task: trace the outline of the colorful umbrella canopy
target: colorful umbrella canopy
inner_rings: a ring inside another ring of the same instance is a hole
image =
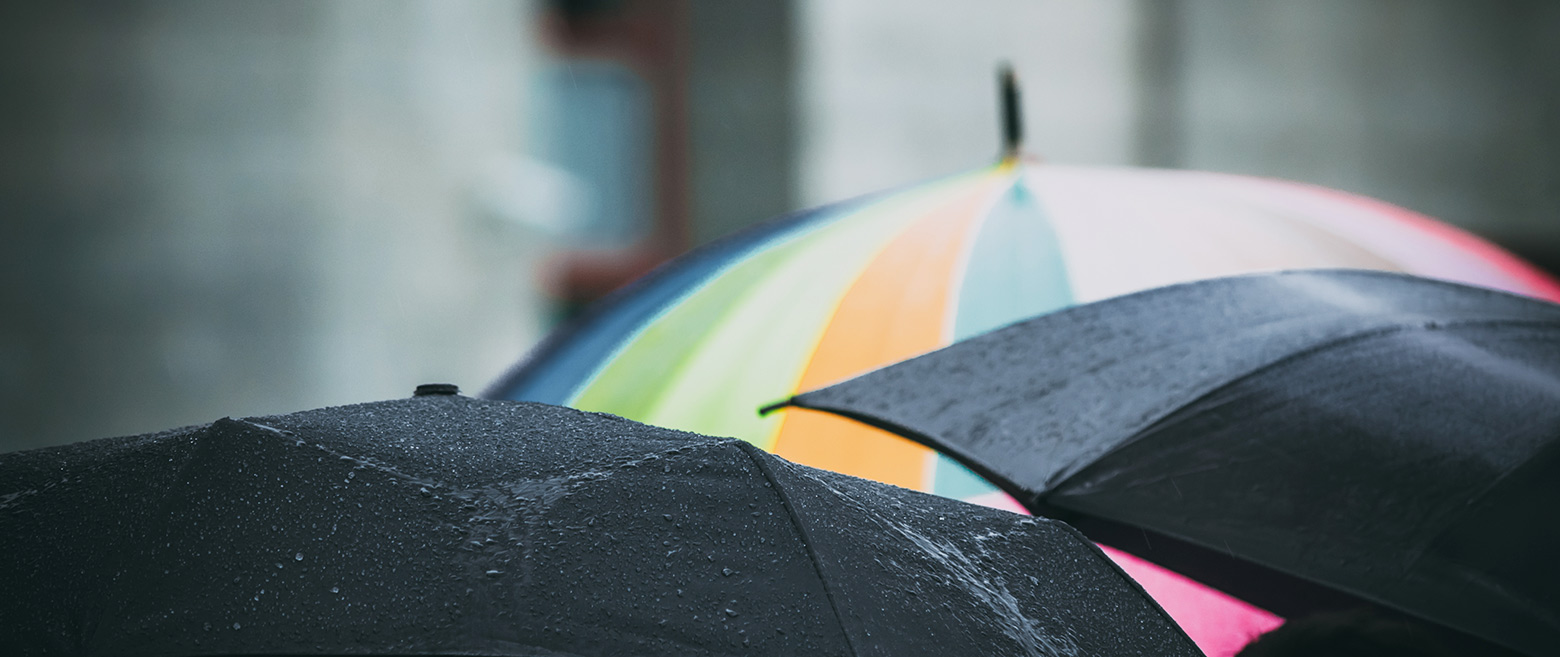
[[[887,432],[827,414],[799,409],[758,417],[754,409],[1032,316],[1091,301],[1175,283],[1234,274],[1299,268],[1340,267],[1406,272],[1560,301],[1560,284],[1509,254],[1467,233],[1400,207],[1325,188],[1275,180],[1212,173],[1039,164],[1010,156],[995,166],[781,217],[695,250],[618,291],[548,338],[484,394],[489,397],[555,403],[708,434],[739,437],[800,463],[1020,512],[1020,505],[952,459]],[[1251,636],[1282,623],[1280,618],[1128,554],[1106,551],[1160,602],[1209,655],[1231,655]]]
[[[795,410],[759,418],[754,409],[1026,318],[1082,303],[1174,283],[1248,272],[1319,267],[1360,268],[1410,273],[1560,300],[1560,285],[1507,253],[1469,234],[1396,206],[1323,188],[1274,180],[1209,173],[1033,164],[1009,158],[1000,165],[780,218],[684,256],[615,294],[551,337],[486,393],[492,397],[562,404],[684,430],[741,438],[798,462],[961,499],[991,502],[997,490],[955,462],[909,441],[830,415]]]

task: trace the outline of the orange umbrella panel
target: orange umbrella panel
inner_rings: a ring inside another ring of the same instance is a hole
[[[1560,301],[1560,284],[1503,251],[1462,231],[1401,208],[1332,190],[1273,180],[1208,173],[1008,163],[776,219],[687,254],[615,294],[551,337],[487,392],[488,396],[567,405],[689,431],[741,438],[798,462],[961,499],[990,500],[997,490],[956,463],[921,446],[855,422],[800,409],[760,417],[754,409],[1017,321],[1083,303],[1174,283],[1244,273],[1305,268],[1353,268],[1406,272]]]

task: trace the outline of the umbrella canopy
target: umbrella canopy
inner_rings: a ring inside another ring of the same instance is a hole
[[[1533,655],[1560,655],[1560,531],[1553,519],[1560,502],[1560,305],[1482,289],[1392,274],[1354,270],[1255,275],[1179,285],[1108,300],[1031,320],[789,400],[792,405],[845,415],[952,453],[1038,513],[1073,519],[1095,538],[1190,574],[1268,608],[1293,613],[1346,602],[1306,588],[1306,581],[1399,609]]]
[[[1332,190],[1273,180],[1208,173],[1058,166],[1009,160],[1000,165],[774,220],[684,256],[617,293],[550,337],[484,396],[555,403],[701,433],[739,437],[801,463],[962,499],[981,499],[996,490],[955,463],[921,446],[825,415],[789,412],[758,418],[752,409],[804,390],[823,386],[1037,314],[1161,285],[1239,273],[1306,267],[1351,267],[1408,272],[1560,300],[1560,284],[1478,238],[1401,208]]]
[[[0,456],[0,583],[0,650],[7,654],[213,655],[218,654],[746,655],[1198,655],[1194,646],[1146,596],[1088,541],[1062,523],[1018,516],[795,465],[741,442],[656,428],[617,418],[544,405],[427,396],[410,399],[247,419]]]

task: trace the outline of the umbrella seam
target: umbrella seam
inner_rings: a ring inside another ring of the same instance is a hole
[[[1397,333],[1428,330],[1433,331],[1456,327],[1525,326],[1529,327],[1560,326],[1560,321],[1548,319],[1536,320],[1500,318],[1496,319],[1448,320],[1425,322],[1402,322],[1333,338],[1257,366],[1237,376],[1224,380],[1215,386],[1171,407],[1152,419],[1143,422],[1126,432],[1126,439],[1097,454],[1084,455],[1060,469],[1048,479],[1041,495],[1048,495],[1085,470],[1109,456],[1140,442],[1146,434],[1186,407],[1198,403],[1253,377],[1316,353],[1350,343],[1373,339]],[[1078,465],[1085,457],[1089,462]]]
[[[827,211],[847,207],[853,203],[875,200],[870,196],[783,215],[765,222],[762,230],[773,231],[754,239],[754,243],[744,246],[739,244],[747,235],[733,235],[722,238],[688,254],[691,258],[684,262],[669,261],[614,291],[588,308],[583,314],[547,336],[515,365],[480,394],[485,398],[501,398],[536,367],[553,358],[566,347],[574,336],[597,325],[607,316],[643,290],[694,266],[727,254],[724,249],[732,248],[728,261],[734,261],[790,231],[806,228],[810,220],[818,220]],[[720,274],[729,267],[719,266],[709,275],[694,283],[693,287],[700,287],[703,283]],[[679,294],[662,306],[674,304],[687,294]]]
[[[1443,540],[1447,532],[1481,508],[1487,498],[1513,476],[1534,466],[1539,457],[1547,452],[1560,451],[1560,443],[1549,443],[1533,451],[1526,460],[1502,473],[1476,494],[1468,499],[1465,507],[1453,517],[1447,520],[1434,537],[1427,541],[1425,549],[1417,552],[1407,565],[1411,571],[1429,552],[1429,547]],[[1461,562],[1442,558],[1438,561],[1464,566]]]
[[[861,655],[846,624],[833,586],[823,572],[822,560],[806,527],[787,493],[764,459],[772,456],[745,441],[735,440],[728,444],[733,445],[746,455],[769,483],[781,501],[786,513],[797,532],[813,566],[851,654]]]
[[[1177,630],[1176,634],[1186,643],[1191,645],[1196,651],[1201,652],[1200,648],[1160,604],[1139,582],[1128,574],[1093,541],[1076,528],[1060,520],[1039,516],[1031,516],[1038,520],[1059,528],[1079,542],[1087,545],[1097,559],[1109,565],[1112,570],[1144,599],[1150,602],[1166,623]]]
[[[978,189],[974,192],[966,192],[936,205],[932,211],[923,213],[916,219],[906,224],[891,238],[881,243],[839,293],[827,316],[814,335],[802,365],[786,388],[793,394],[800,390],[803,382],[818,364],[819,351],[829,337],[836,318],[854,289],[877,260],[905,235],[926,223],[928,218],[935,218],[941,210],[958,207],[967,200],[977,200],[989,194],[991,198],[983,201],[980,205],[985,208],[968,229],[960,232],[972,235],[984,221],[993,206],[1014,183],[999,180],[985,183],[992,189]],[[768,449],[781,454],[781,441],[785,434],[789,416],[782,416],[765,438]],[[951,282],[944,304],[942,323],[949,324],[948,307],[956,307],[957,287]],[[965,266],[962,258],[956,258],[953,271],[957,274]],[[945,331],[939,329],[939,340],[945,344]]]
[[[939,329],[941,339],[944,345],[957,341],[954,337],[964,284],[967,279],[969,265],[974,256],[974,250],[980,234],[988,222],[994,210],[1004,197],[1022,182],[1021,175],[1014,173],[1005,184],[996,186],[987,202],[983,203],[979,215],[962,233],[960,237],[959,253],[955,260],[948,286],[943,315]]]
[[[164,491],[158,505],[159,512],[147,517],[156,518],[168,518],[171,509],[177,501],[172,493],[172,486],[188,483],[188,474],[194,466],[194,462],[201,457],[210,439],[210,432],[216,423],[228,418],[223,418],[211,424],[193,427],[185,427],[197,429],[185,435],[191,440],[191,445],[186,457],[179,467],[174,477],[170,479],[170,487]],[[84,637],[83,647],[92,645],[102,630],[103,623],[95,622],[88,637]],[[123,570],[123,565],[132,555],[127,552],[120,552],[115,560],[120,567],[115,570]],[[114,598],[109,592],[122,585],[117,581],[109,588],[104,591],[105,600]],[[119,604],[121,614],[137,600],[131,595],[131,601]]]
[[[848,216],[840,211],[856,211],[894,195],[927,184],[948,181],[967,174],[952,174],[794,212],[766,220],[746,231],[719,238],[680,257],[669,260],[590,305],[583,314],[551,333],[480,393],[479,397],[491,399],[509,399],[517,386],[533,375],[533,370],[544,366],[566,349],[573,337],[595,327],[642,291],[698,264],[726,259],[716,269],[664,303],[617,343],[615,351],[638,335],[643,327],[653,322],[665,309],[677,304],[693,292],[727,271],[738,262],[793,232],[819,228]],[[594,371],[574,386],[566,398],[572,398],[596,376]],[[606,360],[611,361],[616,354],[609,354]]]

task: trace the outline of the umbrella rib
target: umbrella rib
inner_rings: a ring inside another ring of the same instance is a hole
[[[851,655],[860,655],[861,653],[854,644],[851,633],[846,626],[840,604],[833,587],[823,571],[822,560],[807,529],[785,489],[775,476],[765,459],[773,457],[745,441],[734,441],[735,446],[750,458],[780,499],[792,525],[798,533],[810,559],[838,623]]]
[[[1441,541],[1449,530],[1474,514],[1484,509],[1485,500],[1510,480],[1522,473],[1542,467],[1545,457],[1553,459],[1556,452],[1560,452],[1560,443],[1549,443],[1533,451],[1526,460],[1506,470],[1465,501],[1464,508],[1451,518],[1447,520],[1431,540],[1425,542],[1416,552],[1407,565],[1409,569],[1415,569],[1429,551],[1429,547]],[[1527,426],[1538,424],[1541,420],[1532,420]]]
[[[1503,326],[1560,327],[1560,321],[1548,319],[1526,319],[1499,318],[1495,319],[1474,319],[1444,320],[1430,322],[1403,320],[1333,337],[1310,345],[1254,367],[1236,376],[1223,380],[1216,385],[1151,416],[1127,431],[1121,433],[1127,437],[1105,450],[1078,458],[1053,474],[1037,494],[1046,496],[1064,485],[1067,481],[1110,455],[1135,445],[1166,422],[1182,409],[1212,397],[1256,376],[1312,355],[1347,344],[1374,339],[1393,334],[1416,331],[1436,331],[1448,328]]]
[[[211,425],[181,428],[174,430],[175,434],[190,441],[190,445],[183,461],[170,481],[173,487],[187,482],[196,461],[203,457],[208,445],[211,428],[224,420],[232,422],[231,418],[222,418]],[[177,502],[170,490],[164,490],[161,498],[157,502],[158,512],[147,517],[156,518],[167,518],[172,515],[171,510]],[[97,643],[97,638],[103,629],[102,619],[94,619],[90,628],[80,637],[82,646],[89,648]],[[128,552],[118,552],[112,557],[118,572],[128,570],[121,565],[134,556]],[[105,601],[117,598],[111,593],[123,585],[116,579],[103,589],[102,596]],[[124,614],[125,608],[132,602],[120,602],[118,611]],[[166,525],[160,525],[163,531],[170,531]],[[187,433],[182,433],[187,429],[191,430]]]

